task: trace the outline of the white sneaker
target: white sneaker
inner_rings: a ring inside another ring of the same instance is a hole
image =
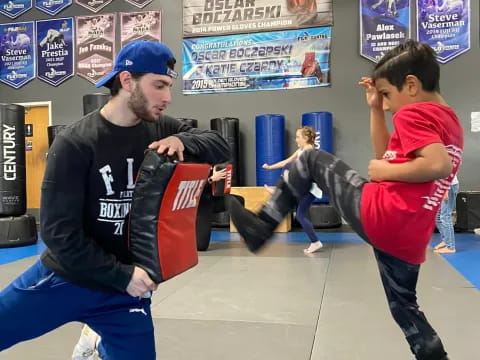
[[[323,246],[322,242],[321,241],[317,241],[312,243],[311,243],[309,247],[308,248],[303,250],[305,254],[310,254],[319,251]]]
[[[101,359],[98,353],[98,344],[100,341],[100,336],[94,331],[86,325],[83,326],[80,337],[73,351],[72,356],[72,360],[101,360]]]

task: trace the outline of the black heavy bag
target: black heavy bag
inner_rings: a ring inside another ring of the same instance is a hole
[[[176,119],[192,127],[193,128],[198,128],[198,120],[189,118],[178,118]]]
[[[65,125],[51,125],[53,126],[48,126],[47,130],[48,138],[48,142],[50,148],[56,136],[57,135],[67,126]]]
[[[336,210],[332,205],[326,204],[317,203],[313,203],[309,209],[309,214],[312,224],[314,228],[332,228],[339,227],[343,224],[341,218]]]
[[[480,191],[462,191],[457,194],[456,201],[456,218],[455,231],[471,231],[476,228],[480,228]]]
[[[240,136],[239,131],[239,119],[237,118],[223,117],[225,118],[217,118],[211,119],[211,129],[218,131],[221,135],[227,142],[229,146],[232,156],[231,162],[233,167],[232,174],[232,186],[241,186],[241,178],[239,158],[240,154],[240,149],[239,140]]]
[[[210,194],[211,190],[210,186],[206,186],[204,193],[201,197],[197,212],[196,223],[196,235],[197,251],[206,251],[209,247],[211,235],[213,213],[214,209],[214,197]]]
[[[25,131],[24,127],[25,119],[25,110],[23,106],[8,104],[0,104],[0,124],[1,128],[0,141],[1,152],[0,171],[0,216],[16,216],[25,214],[26,210],[26,189],[25,146]]]
[[[101,93],[95,93],[91,94],[87,94],[83,96],[83,111],[84,115],[85,115],[100,108],[107,103],[110,97],[110,95],[109,94]]]
[[[198,263],[196,244],[195,222],[198,203],[211,167],[205,164],[190,164],[173,162],[170,157],[158,154],[154,151],[148,151],[140,167],[133,195],[128,226],[128,241],[134,264],[142,268],[147,272],[154,282],[159,283],[168,279],[192,267]]]
[[[27,214],[16,217],[6,217],[0,218],[0,248],[9,247],[13,247],[31,245],[37,242],[36,220],[33,216]]]

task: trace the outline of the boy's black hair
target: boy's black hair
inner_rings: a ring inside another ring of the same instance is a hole
[[[119,91],[122,87],[118,74],[108,83],[104,85],[109,88],[110,88],[110,93],[112,97],[113,97],[119,93]],[[136,80],[140,79],[140,78],[146,74],[147,73],[139,72],[131,72],[132,78]],[[172,58],[167,61],[167,67],[171,69],[172,70],[174,70],[174,66],[176,62],[177,61],[173,58]]]
[[[405,80],[408,75],[413,75],[417,77],[422,84],[423,90],[430,92],[440,92],[440,68],[436,59],[436,55],[434,51],[429,45],[410,39],[404,43],[397,46],[384,55],[375,67],[373,72],[372,79],[375,80],[381,78],[386,79],[400,91],[402,90]]]

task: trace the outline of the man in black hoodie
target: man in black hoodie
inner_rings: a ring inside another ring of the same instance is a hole
[[[127,360],[135,359],[155,360],[155,350],[153,324],[150,311],[150,299],[141,297],[157,287],[144,270],[131,264],[123,230],[125,216],[129,211],[133,193],[135,176],[143,159],[145,148],[157,149],[159,153],[177,156],[181,161],[186,154],[208,163],[221,163],[229,159],[229,147],[217,132],[194,129],[162,113],[171,101],[171,86],[177,74],[174,70],[175,59],[170,49],[158,42],[141,40],[129,43],[118,54],[113,71],[97,83],[97,87],[104,86],[110,88],[112,97],[104,107],[89,114],[57,135],[49,151],[46,171],[42,186],[41,209],[41,235],[47,247],[40,260],[0,293],[0,351],[22,341],[32,339],[71,321],[84,322],[101,335],[105,352],[104,359]]]

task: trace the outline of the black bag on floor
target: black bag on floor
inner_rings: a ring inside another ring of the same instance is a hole
[[[22,216],[2,217],[0,219],[0,248],[25,246],[36,244],[38,238],[37,234],[35,217],[27,214]]]
[[[476,228],[480,228],[480,191],[467,191],[463,192],[458,192],[456,199],[456,210],[457,218],[455,228],[455,230],[460,231],[472,231]]]

